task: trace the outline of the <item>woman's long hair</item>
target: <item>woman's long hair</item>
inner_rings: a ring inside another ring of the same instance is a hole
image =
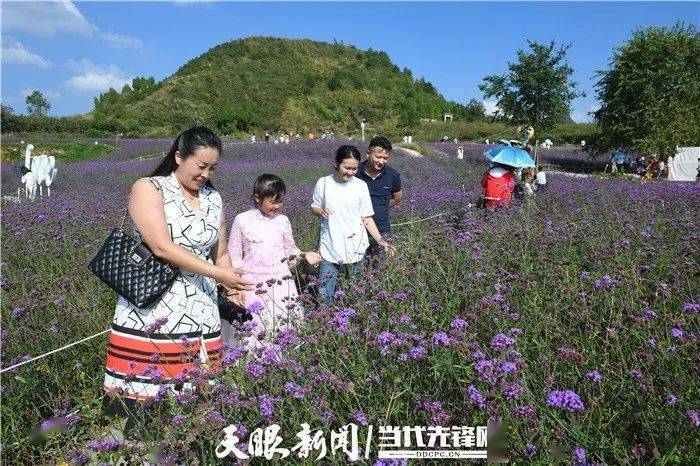
[[[184,131],[177,136],[168,153],[155,170],[149,176],[168,176],[177,168],[177,164],[175,160],[175,154],[178,150],[183,160],[190,156],[199,148],[212,148],[217,150],[221,156],[223,151],[221,140],[213,131],[206,127],[202,126],[197,126]],[[213,188],[211,181],[207,179],[206,186]]]

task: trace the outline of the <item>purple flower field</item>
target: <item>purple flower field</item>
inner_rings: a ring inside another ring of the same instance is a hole
[[[406,222],[441,213],[446,215],[393,230],[397,256],[356,284],[343,283],[333,306],[313,306],[313,269],[295,269],[306,312],[303,327],[278,335],[277,349],[248,354],[242,346],[226,347],[223,374],[212,379],[204,372],[192,374],[201,390],[175,395],[165,390],[140,408],[145,418],[124,441],[103,438],[108,425],[100,411],[107,336],[102,336],[1,375],[2,463],[142,463],[146,460],[167,464],[213,464],[224,426],[235,424],[245,452],[250,431],[277,423],[286,442],[293,442],[302,422],[327,433],[351,422],[360,426],[360,446],[368,426],[477,426],[500,421],[509,458],[519,464],[601,464],[646,463],[691,464],[698,458],[700,407],[700,298],[699,185],[548,175],[548,190],[489,217],[473,207],[485,165],[482,145],[465,146],[465,160],[455,160],[456,144],[432,144],[450,156],[415,158],[394,154],[390,163],[401,172],[406,199],[392,212],[392,223]],[[1,366],[5,367],[109,328],[116,299],[85,267],[124,211],[130,184],[153,169],[159,160],[137,161],[148,150],[167,150],[168,140],[128,141],[118,153],[96,160],[62,165],[51,197],[20,204],[2,201],[2,343]],[[320,141],[286,145],[229,143],[213,181],[223,198],[228,221],[247,207],[255,176],[267,172],[279,174],[289,186],[284,206],[301,250],[315,249],[320,225],[308,210],[314,181],[331,170],[333,152],[342,141]],[[20,179],[10,166],[2,165],[2,194],[16,193]],[[380,464],[373,449],[366,463]],[[580,157],[555,152],[546,157]]]

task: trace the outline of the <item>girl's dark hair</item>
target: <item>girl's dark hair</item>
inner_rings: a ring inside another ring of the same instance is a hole
[[[361,154],[359,150],[355,146],[351,145],[342,145],[337,149],[335,157],[335,164],[339,165],[346,159],[353,158],[360,162],[361,160]]]
[[[175,159],[175,153],[179,151],[182,158],[185,159],[190,156],[199,148],[216,148],[220,155],[222,154],[222,143],[219,137],[213,131],[206,127],[202,126],[197,126],[184,131],[177,136],[167,154],[156,169],[152,172],[150,176],[169,176],[177,167]],[[206,185],[213,188],[210,180],[208,180]]]
[[[282,179],[276,175],[272,174],[262,174],[255,181],[253,189],[253,194],[258,196],[261,200],[267,198],[271,198],[274,200],[279,200],[286,194],[286,186]]]

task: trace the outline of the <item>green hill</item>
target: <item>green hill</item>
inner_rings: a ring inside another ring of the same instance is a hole
[[[99,126],[116,126],[141,135],[173,134],[195,123],[207,124],[225,133],[265,130],[317,131],[328,127],[348,134],[359,131],[359,119],[364,116],[372,131],[395,131],[399,128],[416,126],[421,118],[439,119],[444,112],[455,114],[455,120],[468,120],[476,118],[465,106],[446,100],[432,84],[422,79],[415,79],[410,70],[400,68],[393,64],[386,53],[370,49],[365,51],[340,43],[331,44],[306,40],[294,40],[263,37],[251,37],[221,44],[185,64],[171,76],[158,83],[152,78],[137,78],[120,92],[112,90],[94,99],[95,108],[91,115]]]

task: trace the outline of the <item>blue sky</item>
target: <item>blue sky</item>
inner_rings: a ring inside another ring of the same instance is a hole
[[[638,26],[673,26],[679,19],[697,26],[700,16],[700,2],[672,3],[665,2],[567,3],[544,2],[446,3],[319,3],[127,2],[61,2],[43,3],[2,1],[2,103],[24,114],[26,95],[34,89],[42,91],[52,103],[51,115],[69,115],[91,111],[93,97],[112,86],[119,89],[134,76],[153,76],[159,80],[171,75],[183,64],[222,42],[253,35],[311,39],[330,42],[335,39],[362,49],[371,48],[387,52],[394,63],[411,69],[416,77],[425,77],[448,99],[463,103],[472,98],[484,99],[478,87],[485,75],[506,72],[508,61],[515,61],[517,49],[527,47],[527,39],[572,44],[567,58],[575,71],[574,78],[587,96],[574,100],[573,117],[578,121],[587,120],[586,113],[597,106],[593,89],[595,71],[606,67],[613,48],[624,43]]]

